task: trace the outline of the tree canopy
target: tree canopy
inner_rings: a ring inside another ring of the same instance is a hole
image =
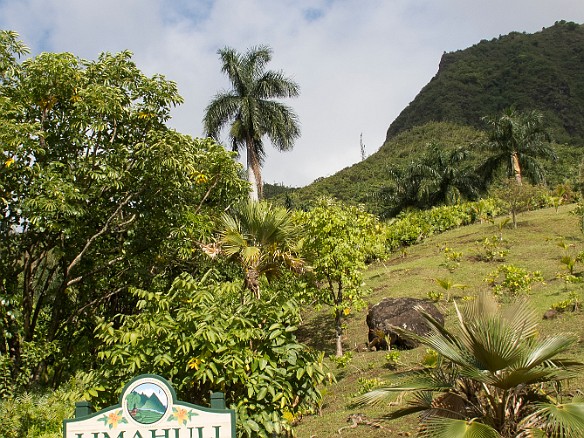
[[[0,37],[0,213],[2,217],[0,228],[0,297],[4,304],[0,314],[2,369],[24,384],[41,381],[56,384],[67,376],[67,371],[91,361],[95,316],[134,312],[134,299],[127,294],[129,286],[147,287],[154,282],[170,282],[185,266],[182,261],[190,260],[190,269],[197,269],[192,262],[198,251],[197,243],[211,236],[216,209],[223,209],[245,194],[246,183],[238,177],[240,166],[234,162],[230,153],[211,140],[194,139],[166,127],[172,107],[182,102],[175,83],[159,75],[147,77],[134,65],[129,52],[101,54],[96,61],[83,60],[69,53],[43,53],[19,63],[15,59],[22,49],[15,33],[1,32]]]

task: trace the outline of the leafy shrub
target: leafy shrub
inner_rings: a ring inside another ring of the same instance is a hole
[[[490,237],[486,237],[482,242],[477,242],[478,250],[477,259],[488,262],[501,262],[505,260],[510,251],[505,245],[506,242],[501,237],[495,236]]]
[[[496,295],[506,295],[515,296],[523,294],[528,294],[531,290],[532,284],[536,282],[543,282],[544,280],[540,271],[528,272],[526,269],[512,265],[502,265],[487,276],[485,280],[492,286]]]
[[[351,361],[353,357],[353,356],[352,352],[348,351],[349,352],[346,352],[341,356],[330,355],[329,358],[331,362],[335,364],[337,369],[344,369],[348,366]]]
[[[385,384],[385,381],[375,377],[370,379],[366,378],[358,378],[359,387],[356,393],[353,394],[353,397],[357,397]]]
[[[312,412],[318,409],[322,398],[318,386],[326,382],[328,376],[323,363],[323,355],[313,351],[298,342],[295,335],[299,321],[299,307],[287,294],[264,289],[261,299],[242,304],[240,300],[240,284],[217,283],[207,278],[197,281],[185,274],[175,280],[170,290],[166,292],[133,291],[138,300],[139,315],[121,316],[119,321],[101,321],[97,328],[96,336],[103,342],[98,357],[102,362],[98,373],[111,389],[119,389],[133,376],[140,373],[156,373],[169,379],[183,400],[205,406],[209,404],[209,391],[224,391],[228,406],[237,412],[238,433],[244,436],[265,437],[291,430],[290,418],[294,418],[300,413]],[[102,400],[111,404],[115,400]]]
[[[404,246],[409,246],[435,234],[441,233],[453,228],[474,223],[487,217],[494,217],[501,213],[501,206],[499,201],[492,199],[478,201],[449,206],[435,207],[429,210],[402,213],[395,219],[389,221],[386,234],[386,245],[389,251],[394,251]]]
[[[386,353],[384,357],[385,359],[385,366],[391,369],[395,369],[400,362],[400,351],[398,350],[393,349]]]
[[[456,268],[460,267],[460,261],[461,263],[463,253],[456,251],[453,249],[445,246],[442,250],[444,255],[445,260],[443,264],[450,272],[454,272]]]
[[[573,311],[577,311],[580,307],[580,300],[579,295],[575,292],[570,292],[568,298],[564,300],[551,304],[551,308],[559,312]]]
[[[434,302],[436,302],[436,303],[444,299],[444,293],[440,291],[434,291],[432,290],[427,293],[428,298]]]
[[[0,435],[4,438],[62,438],[63,434],[62,429],[63,420],[74,416],[75,402],[82,400],[86,395],[88,381],[82,376],[77,376],[56,390],[49,390],[43,393],[26,392],[4,398],[0,402]]]

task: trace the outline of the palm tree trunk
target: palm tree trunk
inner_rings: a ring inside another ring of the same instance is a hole
[[[511,156],[512,165],[514,173],[515,178],[518,185],[522,185],[522,179],[521,170],[520,166],[517,152],[513,152]]]
[[[262,188],[261,180],[260,163],[256,151],[254,147],[254,143],[253,138],[249,137],[246,140],[247,165],[248,179],[251,186],[250,199],[257,202],[261,197],[261,186]]]

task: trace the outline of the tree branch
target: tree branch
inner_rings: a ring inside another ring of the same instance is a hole
[[[72,269],[77,265],[93,243],[97,239],[102,235],[108,231],[112,222],[122,209],[125,206],[130,202],[134,195],[130,194],[125,198],[107,220],[102,228],[95,234],[89,238],[84,247],[81,251],[68,266],[65,273],[65,278],[68,278]]]

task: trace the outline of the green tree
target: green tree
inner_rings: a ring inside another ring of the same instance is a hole
[[[440,145],[433,143],[416,166],[417,172],[420,176],[421,182],[419,196],[426,208],[443,204],[450,205],[455,204],[462,200],[473,200],[477,197],[479,188],[476,175],[471,167],[466,164],[469,158],[469,151],[460,148],[448,151],[444,150]]]
[[[362,287],[362,273],[366,262],[383,254],[385,238],[383,227],[376,217],[366,212],[360,207],[343,205],[323,198],[309,212],[297,212],[298,220],[304,227],[303,253],[312,268],[311,273],[317,286],[314,299],[320,304],[331,306],[333,310],[336,339],[336,356],[342,356],[343,318],[351,314],[352,308],[364,305],[362,298],[366,290]]]
[[[528,177],[533,184],[544,182],[544,169],[537,159],[542,158],[555,160],[557,156],[549,144],[549,140],[543,121],[543,115],[536,111],[520,112],[510,107],[499,116],[483,118],[489,128],[488,139],[484,146],[487,152],[491,154],[479,169],[479,173],[483,175],[486,181],[492,181],[494,175],[499,169],[504,168],[508,177],[514,177],[518,185],[521,185],[524,176]]]
[[[446,150],[435,142],[429,144],[425,153],[416,160],[411,162],[405,167],[394,167],[389,170],[388,174],[391,185],[383,188],[379,192],[378,197],[385,205],[384,210],[384,216],[394,216],[405,209],[412,207],[422,209],[426,209],[443,204],[451,205],[463,200],[472,200],[477,197],[479,189],[478,179],[472,168],[467,163],[470,157],[469,151],[459,148],[451,150]]]
[[[584,403],[577,401],[563,402],[557,384],[577,376],[583,364],[556,358],[578,340],[575,336],[560,334],[544,338],[537,331],[539,316],[528,305],[526,301],[518,301],[502,310],[491,295],[484,294],[460,308],[455,304],[459,328],[457,332],[445,328],[427,313],[421,311],[432,332],[421,337],[400,329],[403,334],[413,337],[422,344],[436,351],[440,358],[439,367],[408,373],[395,385],[374,390],[357,399],[358,404],[370,404],[382,401],[395,391],[405,391],[412,394],[407,406],[388,415],[393,418],[414,413],[421,413],[420,436],[450,438],[472,436],[497,437],[540,436],[581,436],[584,432]]]
[[[411,208],[420,208],[420,193],[423,181],[421,176],[413,162],[404,167],[398,166],[393,167],[388,170],[388,179],[392,185],[381,188],[376,197],[383,204],[382,211],[382,217],[394,217],[404,210]]]
[[[252,47],[243,55],[228,47],[218,50],[222,63],[222,70],[228,77],[232,85],[232,90],[219,92],[207,107],[204,119],[205,134],[218,140],[221,129],[229,123],[230,127],[229,134],[234,152],[245,148],[249,181],[251,185],[251,199],[256,200],[262,197],[261,167],[265,154],[263,139],[266,135],[278,150],[285,151],[292,149],[294,141],[300,134],[299,124],[296,115],[289,107],[273,99],[298,96],[298,85],[280,72],[265,70],[266,64],[271,60],[272,50],[265,46]]]
[[[217,210],[222,210],[244,194],[246,183],[238,177],[240,166],[233,162],[233,155],[211,140],[197,140],[171,130],[166,125],[172,107],[182,101],[175,84],[160,76],[146,77],[132,62],[130,53],[103,54],[95,61],[82,60],[69,53],[44,53],[18,64],[12,56],[16,35],[3,33],[0,39],[0,63],[5,73],[0,84],[0,216],[0,298],[3,304],[0,314],[0,352],[4,371],[18,384],[37,382],[57,384],[67,378],[67,373],[93,360],[95,316],[134,312],[133,298],[126,293],[129,287],[147,287],[155,281],[172,281],[174,271],[182,269],[180,261],[197,257],[192,242],[210,238]]]
[[[515,179],[509,178],[504,181],[499,187],[492,191],[493,196],[502,202],[502,209],[507,211],[511,216],[513,227],[517,229],[517,215],[522,212],[526,211],[537,206],[538,200],[542,198],[545,191],[542,187],[529,184],[523,184],[519,185]]]
[[[283,208],[272,205],[266,202],[259,202],[249,201],[228,213],[224,213],[221,219],[222,229],[220,233],[219,244],[222,253],[231,258],[236,259],[243,269],[244,283],[244,288],[252,292],[253,296],[258,300],[261,295],[260,286],[263,276],[269,280],[278,277],[282,269],[288,269],[298,272],[302,271],[304,263],[297,255],[301,229],[293,221],[290,212]]]
[[[266,289],[262,300],[241,303],[239,299],[239,284],[214,281],[214,273],[210,272],[198,281],[185,274],[177,278],[169,290],[156,292],[137,290],[132,291],[139,299],[137,306],[141,311],[136,315],[122,316],[115,320],[102,320],[97,329],[97,336],[102,342],[98,353],[99,367],[93,375],[97,382],[105,381],[109,387],[122,388],[125,382],[140,373],[156,373],[170,378],[181,399],[201,405],[208,405],[210,391],[224,391],[228,406],[237,412],[238,436],[261,437],[279,436],[291,431],[294,418],[303,413],[316,412],[322,400],[318,387],[329,378],[323,363],[323,355],[315,352],[298,342],[295,335],[300,320],[299,305],[286,294]],[[102,393],[102,402],[108,404],[115,402],[117,395]]]

